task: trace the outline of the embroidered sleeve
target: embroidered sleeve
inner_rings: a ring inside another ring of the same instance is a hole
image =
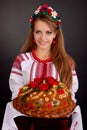
[[[76,72],[76,70],[73,70],[72,73],[72,90],[75,94],[77,92],[79,84],[78,82],[78,78]]]
[[[72,96],[73,101],[76,103],[77,101],[75,97],[75,93],[77,92],[79,84],[78,82],[78,78],[75,70],[72,70],[72,86],[71,90]]]
[[[16,97],[18,93],[19,88],[23,86],[23,80],[22,73],[21,64],[23,60],[24,60],[22,55],[18,55],[20,56],[17,56],[13,63],[13,64],[10,75],[9,82],[10,89],[12,93],[12,99]]]
[[[72,86],[71,91],[73,94],[73,95],[77,92],[78,88],[79,83],[78,85],[78,79],[76,71],[75,64],[72,60],[70,60],[70,64],[72,72]]]

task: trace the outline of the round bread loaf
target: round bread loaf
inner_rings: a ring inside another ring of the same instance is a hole
[[[71,97],[71,95],[70,91],[62,82],[58,81],[52,77],[47,77],[45,78],[38,78],[34,79],[34,81],[28,83],[21,88],[20,89],[17,97],[13,100],[13,104],[14,108],[18,110],[19,111],[24,114],[32,117],[45,118],[52,118],[65,117],[69,116],[71,112],[72,112],[76,105],[73,101]]]

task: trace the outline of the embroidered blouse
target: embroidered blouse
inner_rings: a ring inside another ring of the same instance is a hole
[[[25,84],[30,81],[34,81],[32,80],[37,77],[37,78],[43,76],[51,76],[55,78],[59,81],[60,80],[59,75],[54,65],[51,60],[51,57],[45,60],[42,60],[37,57],[34,50],[32,50],[32,52],[23,53],[17,56],[15,60],[14,61],[11,72],[10,76],[9,81],[10,88],[12,92],[12,99],[16,97],[18,93],[20,87],[21,87]],[[75,95],[74,93],[77,91],[78,87],[78,81],[77,77],[76,72],[75,70],[72,70],[72,76],[73,80],[72,87],[71,93],[72,91],[72,97],[75,102],[76,102]]]

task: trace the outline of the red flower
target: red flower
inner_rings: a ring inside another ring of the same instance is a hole
[[[66,100],[64,100],[63,103],[64,106],[68,105],[67,104]]]
[[[52,108],[52,104],[51,103],[47,103],[46,106],[48,108]]]
[[[30,103],[29,106],[29,108],[33,109],[34,108],[34,104],[32,103]]]
[[[58,85],[58,81],[52,77],[48,77],[46,78],[48,82],[51,86],[54,85]]]
[[[49,82],[53,82],[54,80],[54,78],[52,77],[48,77],[50,76],[46,77],[47,81]]]
[[[29,20],[32,24],[34,22],[34,18],[31,16]]]
[[[44,83],[45,84],[41,84],[37,87],[41,90],[48,90],[49,86],[48,84]]]
[[[51,84],[54,85],[58,85],[58,81],[57,80],[53,80],[55,81]]]
[[[60,94],[64,94],[64,90],[63,89],[59,89],[58,92]]]
[[[37,88],[35,87],[39,84],[36,82],[31,81],[29,84],[30,87],[33,88]]]
[[[34,82],[37,82],[38,85],[42,80],[42,78],[36,78],[35,77]]]
[[[19,92],[19,94],[22,94],[23,93],[22,88],[21,88]]]
[[[42,12],[49,7],[48,6],[47,4],[43,4],[45,5],[41,6],[41,10],[40,8],[41,12]]]
[[[48,6],[45,2],[43,6],[44,7],[48,8]]]
[[[52,10],[48,8],[47,9],[48,14],[52,15],[51,14]]]
[[[42,78],[35,78],[34,81],[31,81],[28,86],[31,88],[37,88],[41,90],[46,90],[50,88],[48,87],[53,87],[51,86],[56,85],[58,86],[58,81],[52,77],[42,77],[44,78],[40,77]],[[62,93],[61,91],[60,93]],[[20,92],[21,94],[21,91]]]
[[[60,25],[61,21],[57,21],[57,25]]]

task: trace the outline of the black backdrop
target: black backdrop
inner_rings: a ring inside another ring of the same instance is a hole
[[[0,127],[1,127],[4,114],[5,108],[7,102],[10,101],[11,95],[11,93],[9,89],[9,76],[12,65],[14,59],[18,54],[20,49],[24,42],[30,27],[29,18],[37,7],[45,2],[51,6],[56,10],[58,11],[60,15],[62,20],[62,24],[61,24],[63,31],[65,39],[65,46],[68,53],[75,59],[76,63],[76,69],[79,81],[79,89],[76,95],[78,102],[81,107],[82,114],[83,120],[84,130],[86,130],[87,126],[86,127],[87,117],[87,101],[86,103],[87,93],[86,89],[87,87],[86,83],[87,65],[86,67],[87,61],[87,52],[86,54],[87,48],[87,41],[86,37],[87,31],[86,26],[87,28],[86,8],[86,0],[75,0],[77,1],[71,0],[45,0],[18,0],[0,0]]]

